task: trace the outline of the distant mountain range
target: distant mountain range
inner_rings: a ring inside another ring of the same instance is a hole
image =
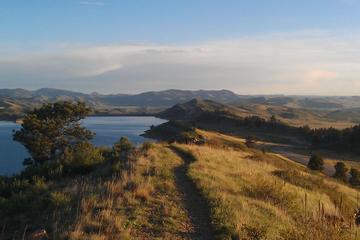
[[[161,111],[174,105],[184,103],[194,99],[210,100],[220,104],[224,104],[229,108],[235,108],[243,114],[255,114],[266,117],[272,114],[276,114],[285,119],[300,119],[303,123],[307,118],[318,119],[328,118],[332,121],[344,121],[356,123],[360,121],[360,96],[339,97],[335,96],[322,97],[314,96],[260,95],[239,95],[228,90],[200,90],[194,91],[170,89],[170,90],[146,92],[138,94],[112,94],[108,95],[96,93],[87,94],[83,93],[65,90],[49,88],[44,88],[33,91],[22,89],[0,89],[0,118],[4,119],[17,117],[22,115],[34,107],[46,102],[52,102],[62,100],[83,101],[93,108],[95,114],[108,115],[114,115],[153,114]]]
[[[85,101],[94,106],[112,106],[119,107],[117,106],[156,107],[168,107],[180,102],[185,102],[195,98],[215,100],[226,103],[233,102],[239,99],[239,95],[227,90],[212,91],[200,90],[196,91],[174,90],[174,89],[162,91],[154,91],[131,95],[129,94],[115,94],[107,95],[96,93],[88,94],[58,89],[45,88],[33,91],[22,89],[0,89],[0,98],[5,99],[28,101],[30,100],[36,103],[45,101],[68,100],[78,100]]]
[[[326,97],[310,96],[296,96],[274,95],[239,95],[227,90],[195,90],[197,91],[171,89],[162,91],[153,91],[136,94],[111,94],[107,95],[103,94],[95,93],[88,94],[60,89],[44,88],[32,91],[18,88],[20,89],[0,89],[0,99],[17,100],[27,101],[30,100],[35,103],[47,101],[66,100],[80,100],[85,101],[95,106],[131,106],[142,107],[146,106],[151,107],[168,107],[178,103],[185,102],[195,98],[211,100],[223,103],[246,104],[260,104],[277,105],[302,108],[327,109],[335,109],[360,107],[360,96],[340,97],[330,96]]]

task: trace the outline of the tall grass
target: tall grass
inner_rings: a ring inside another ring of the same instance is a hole
[[[197,160],[191,164],[190,175],[211,203],[213,210],[212,216],[218,230],[228,235],[221,235],[223,239],[229,238],[234,239],[312,239],[316,240],[327,239],[360,239],[356,234],[357,229],[354,225],[353,212],[357,205],[358,191],[348,187],[340,183],[321,175],[314,175],[298,165],[274,155],[251,151],[237,151],[229,149],[217,149],[213,147],[178,145],[182,148],[193,153]]]
[[[137,158],[133,160],[131,171],[113,167],[111,162],[106,163],[90,174],[76,177],[70,177],[47,183],[46,189],[40,193],[36,201],[28,202],[29,208],[39,205],[32,212],[27,209],[23,211],[13,212],[9,215],[1,212],[0,227],[4,228],[0,236],[6,238],[22,239],[22,235],[26,239],[34,229],[45,229],[50,239],[98,239],[184,239],[191,230],[190,221],[182,205],[181,198],[175,186],[173,170],[182,163],[181,159],[170,150],[162,145],[147,146]],[[45,188],[40,181],[37,188]]]

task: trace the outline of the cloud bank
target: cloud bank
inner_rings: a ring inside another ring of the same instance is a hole
[[[239,93],[250,94],[273,94],[277,93],[294,94],[341,95],[358,95],[360,91],[360,38],[356,36],[337,35],[323,32],[302,32],[298,33],[275,34],[190,44],[119,44],[92,46],[66,45],[40,53],[30,53],[19,55],[0,57],[0,78],[1,88],[6,87],[12,88],[19,87],[28,88],[53,87],[84,91],[88,92],[95,91],[106,93],[135,92],[173,88],[188,89],[229,89]]]

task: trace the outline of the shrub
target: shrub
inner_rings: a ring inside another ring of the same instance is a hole
[[[43,191],[47,190],[48,186],[48,184],[46,182],[44,177],[35,176],[32,178],[33,188],[34,190],[39,191]]]
[[[31,202],[29,195],[24,194],[20,193],[15,195],[8,199],[0,197],[0,212],[8,213],[10,215],[20,214],[25,212],[29,210],[31,206],[30,202]]]
[[[347,180],[347,173],[348,169],[347,168],[343,162],[337,162],[335,166],[334,165],[335,171],[334,177],[337,178],[344,180]]]
[[[29,180],[17,178],[11,178],[13,179],[8,179],[0,181],[0,196],[5,198],[9,198],[14,195],[25,191],[31,188],[31,184],[30,184]]]
[[[253,136],[247,136],[246,138],[246,142],[245,143],[247,147],[252,147],[255,143],[256,142],[256,138]]]
[[[50,201],[53,206],[58,207],[65,206],[69,204],[71,200],[71,198],[69,196],[62,192],[54,191],[56,192],[51,192],[49,198]]]
[[[350,180],[349,180],[352,185],[360,185],[360,174],[359,170],[355,169],[356,168],[351,168],[350,173]]]
[[[134,147],[130,141],[127,137],[121,137],[114,145],[112,151],[112,159],[115,161],[123,160],[127,160],[127,159],[132,151],[134,150]]]
[[[39,176],[44,177],[48,179],[53,179],[60,178],[63,174],[63,165],[59,163],[53,162],[46,162],[40,165],[31,165],[25,168],[21,174],[21,177],[30,179],[34,176]]]
[[[69,168],[71,172],[86,172],[92,170],[94,166],[102,162],[103,162],[104,158],[101,149],[94,147],[91,143],[87,142],[81,142],[72,147],[65,150],[64,155],[65,166]]]
[[[309,169],[320,171],[323,170],[324,161],[323,158],[318,155],[312,155],[310,158],[310,159],[307,166],[308,166]]]

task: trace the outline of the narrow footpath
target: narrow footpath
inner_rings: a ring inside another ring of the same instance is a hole
[[[175,177],[176,185],[183,198],[183,203],[186,210],[190,218],[194,229],[191,235],[191,239],[198,240],[210,240],[214,239],[214,230],[211,222],[211,218],[210,214],[211,212],[210,207],[208,203],[204,198],[201,193],[192,180],[188,175],[189,165],[192,162],[196,160],[192,155],[174,146],[170,146],[169,148],[182,159],[184,163],[180,166],[175,169]]]

